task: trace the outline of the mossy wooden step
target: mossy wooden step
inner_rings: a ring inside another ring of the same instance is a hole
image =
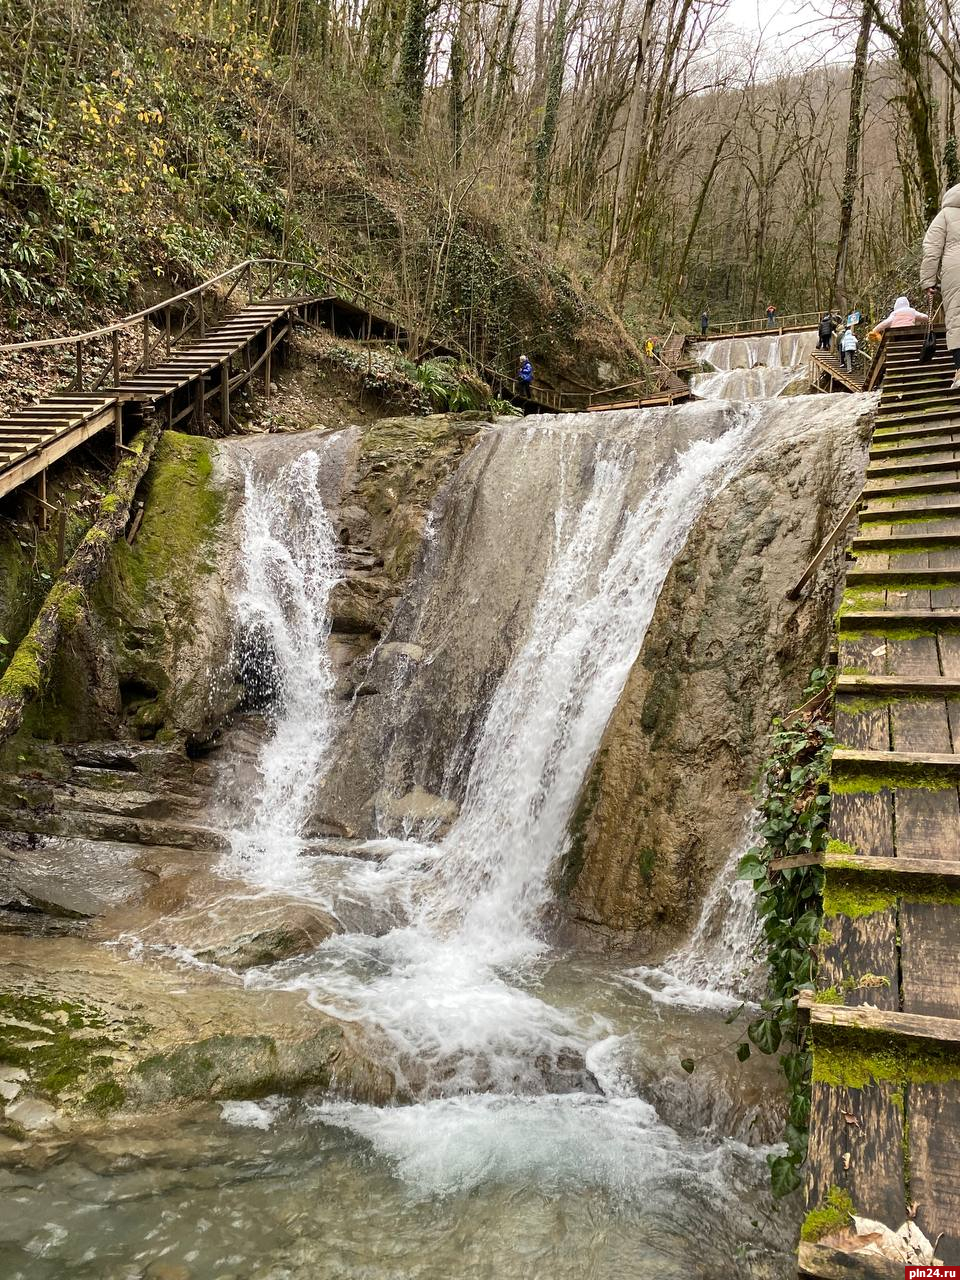
[[[904,568],[891,567],[883,569],[866,567],[862,568],[854,565],[847,570],[846,580],[848,586],[875,585],[894,590],[900,587],[918,590],[934,590],[945,587],[952,587],[960,582],[960,568]],[[843,614],[841,620],[844,625],[851,614]],[[931,616],[935,616],[936,611],[931,611]]]
[[[960,882],[960,862],[928,858],[900,857],[878,857],[848,853],[833,853],[828,850],[821,856],[820,865],[827,869],[875,879],[880,878],[890,884],[896,884],[894,877],[902,877],[905,885],[903,893],[916,893],[920,882],[943,881],[950,893],[955,893]],[[912,890],[906,882],[913,882]]]
[[[938,502],[916,507],[901,505],[886,507],[865,507],[859,512],[860,523],[869,522],[895,524],[929,520],[946,519],[960,516],[960,501],[955,502]]]
[[[911,408],[898,409],[879,419],[883,424],[897,428],[905,428],[911,426],[922,426],[929,423],[946,422],[960,419],[960,401],[953,403],[934,402],[930,408],[922,410]]]
[[[861,493],[861,499],[889,497],[908,497],[944,493],[955,493],[960,497],[960,479],[934,475],[926,476],[922,473],[915,473],[905,477],[899,483],[895,480],[879,484],[870,484],[869,479]]]
[[[881,786],[898,787],[950,785],[960,779],[960,754],[948,753],[914,752],[856,749],[836,747],[831,762],[831,777],[834,782],[846,783],[852,776],[875,780]]]
[[[924,434],[935,435],[948,433],[951,429],[949,422],[926,422],[914,428],[897,428],[891,425],[891,419],[910,406],[905,396],[902,400],[895,397],[891,403],[884,407],[879,408],[874,426],[873,440],[886,440],[909,439],[916,435]],[[928,399],[922,403],[938,402],[942,397],[940,390],[932,390]],[[911,403],[916,403],[913,392],[910,392]]]
[[[914,441],[899,441],[888,445],[885,439],[875,437],[875,442],[871,447],[868,455],[871,461],[894,461],[903,458],[911,459],[917,456],[932,455],[960,450],[960,422],[956,427],[942,437],[918,435]]]
[[[955,426],[950,423],[934,424],[925,424],[917,427],[900,429],[889,427],[878,418],[876,422],[873,437],[873,443],[894,443],[928,437],[935,438],[960,432],[960,425]]]
[[[960,464],[960,458],[945,458],[929,457],[912,459],[908,458],[895,460],[888,463],[872,462],[868,467],[866,473],[868,480],[893,475],[902,475],[906,476],[948,470],[956,470]],[[960,449],[952,451],[960,453]]]
[[[841,630],[862,630],[881,635],[886,631],[910,631],[935,632],[939,630],[954,631],[960,629],[960,609],[924,610],[890,609],[886,610],[860,610],[843,613],[839,620]]]
[[[830,1027],[853,1033],[874,1032],[910,1041],[923,1041],[960,1046],[960,1020],[877,1009],[865,1005],[847,1006],[816,1002],[814,993],[802,992],[798,1006],[807,1012],[812,1026]]]
[[[911,696],[950,697],[960,695],[960,678],[937,676],[914,677],[895,675],[848,675],[842,674],[837,677],[836,694],[855,694],[861,696],[882,696],[890,694],[899,694]]]
[[[895,554],[921,551],[925,549],[938,550],[960,545],[960,532],[947,532],[931,533],[922,531],[907,531],[898,533],[884,534],[861,533],[854,537],[851,545],[854,552],[883,551]]]

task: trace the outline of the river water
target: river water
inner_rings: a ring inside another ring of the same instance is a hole
[[[634,414],[630,433],[572,418],[504,428],[475,450],[475,484],[497,487],[496,469],[536,468],[545,502],[528,513],[538,551],[525,570],[526,612],[513,611],[497,677],[467,731],[454,717],[455,763],[432,768],[457,801],[453,822],[420,821],[327,854],[306,836],[316,801],[356,710],[336,699],[328,644],[330,595],[345,572],[336,533],[317,486],[321,452],[310,448],[278,470],[249,468],[236,620],[244,649],[260,653],[261,695],[273,706],[272,730],[260,749],[255,785],[232,828],[223,870],[252,886],[316,902],[344,928],[309,954],[246,972],[249,987],[302,992],[310,1004],[360,1027],[370,1054],[394,1073],[399,1101],[381,1107],[305,1096],[192,1108],[158,1126],[126,1130],[53,1168],[21,1172],[2,1189],[17,1218],[0,1233],[0,1262],[12,1278],[165,1276],[167,1280],[451,1280],[785,1277],[792,1274],[797,1209],[775,1206],[768,1193],[766,1160],[779,1129],[780,1088],[774,1062],[735,1063],[737,1032],[724,1018],[763,986],[751,949],[755,926],[748,894],[733,878],[735,848],[685,946],[653,968],[551,946],[547,923],[571,811],[603,730],[641,647],[661,586],[699,511],[749,458],[760,410],[744,405],[699,435],[694,412],[683,440],[650,453],[648,420]],[[461,577],[482,523],[474,493],[454,565],[441,543],[423,558],[421,599],[475,588]],[[386,773],[411,730],[406,720],[389,728]],[[428,640],[427,603],[410,622],[409,642]]]

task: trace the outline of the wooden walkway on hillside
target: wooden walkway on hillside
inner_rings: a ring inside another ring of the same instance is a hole
[[[218,416],[223,433],[231,431],[231,399],[260,370],[269,391],[274,355],[301,321],[358,340],[383,339],[403,345],[406,337],[400,321],[387,304],[309,264],[252,258],[179,295],[91,333],[2,345],[0,352],[15,353],[55,348],[74,355],[76,374],[65,389],[0,417],[0,499],[35,478],[41,512],[46,513],[46,469],[93,436],[111,430],[117,452],[123,449],[125,428],[147,412],[161,412],[168,428],[185,423],[200,431],[208,409]],[[474,360],[463,349],[440,345],[431,349],[477,366],[489,379],[493,388],[530,412],[582,412],[672,404],[689,398],[689,388],[666,363],[659,369],[654,394],[648,394],[648,379],[606,389],[563,391],[535,382],[529,394],[516,378]],[[316,290],[273,296],[291,272],[311,281]],[[125,369],[120,347],[133,336],[140,353]],[[212,328],[204,295],[221,317]],[[226,311],[232,297],[234,311]]]
[[[881,399],[838,625],[839,661],[830,835],[825,862],[824,921],[816,995],[807,1001],[813,1046],[813,1088],[808,1167],[808,1210],[824,1205],[834,1188],[847,1193],[857,1213],[896,1229],[912,1217],[945,1263],[960,1263],[960,659],[960,393],[948,390],[953,370],[941,340],[934,364],[919,364],[922,331],[890,333]],[[809,1239],[800,1246],[800,1274],[821,1277],[903,1277],[903,1264],[843,1254]]]
[[[117,453],[123,449],[125,427],[142,419],[143,412],[161,412],[169,429],[191,420],[195,430],[201,430],[205,413],[212,408],[224,433],[231,431],[231,397],[259,371],[268,390],[276,351],[288,340],[296,321],[318,322],[349,303],[333,297],[270,297],[254,301],[252,266],[244,264],[216,279],[235,278],[225,302],[242,280],[248,285],[248,302],[211,325],[202,297],[213,281],[106,329],[68,339],[41,340],[24,347],[75,347],[76,373],[70,388],[0,417],[0,499],[35,477],[39,486],[36,496],[46,512],[46,469],[95,435],[110,430]],[[122,370],[119,338],[135,324],[142,327],[142,348],[131,369]],[[367,334],[374,327],[392,329],[391,322],[362,312]],[[99,346],[107,342],[108,355],[98,374],[92,366]],[[187,308],[174,335],[174,306]],[[176,341],[194,330],[188,342]]]

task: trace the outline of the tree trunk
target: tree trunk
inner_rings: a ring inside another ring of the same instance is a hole
[[[563,73],[566,47],[568,0],[560,0],[552,35],[546,94],[542,125],[535,144],[535,177],[532,201],[534,210],[538,217],[541,236],[546,233],[548,187],[550,161],[557,129],[557,123],[563,83]]]
[[[145,472],[162,429],[162,421],[158,416],[153,423],[138,434],[114,472],[109,490],[101,501],[98,515],[48,594],[34,622],[16,650],[0,680],[0,744],[12,736],[20,726],[26,706],[43,691],[61,636],[78,626],[85,610],[85,591],[96,581],[113,543],[125,528],[136,489]]]
[[[841,195],[837,251],[830,297],[830,308],[836,306],[841,299],[846,310],[844,286],[847,254],[852,223],[855,197],[859,173],[859,159],[863,125],[867,59],[872,22],[870,5],[865,3],[862,11],[851,78],[849,117],[843,183]]]

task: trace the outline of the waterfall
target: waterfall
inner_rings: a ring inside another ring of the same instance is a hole
[[[256,471],[251,463],[245,467],[245,499],[241,554],[242,578],[236,600],[237,626],[249,683],[259,683],[272,702],[272,733],[258,755],[259,790],[247,812],[245,821],[233,831],[226,869],[255,875],[262,883],[286,884],[298,871],[299,837],[311,802],[312,788],[331,742],[333,672],[328,650],[330,592],[342,575],[335,532],[318,490],[319,454],[312,448],[278,469],[272,478]]]
[[[655,465],[642,496],[636,497],[637,452],[651,419],[630,415],[631,434],[593,427],[584,418],[556,419],[544,427],[509,426],[513,465],[538,453],[552,468],[558,496],[537,535],[544,565],[526,626],[489,702],[472,751],[460,815],[439,844],[406,839],[378,845],[378,861],[309,857],[317,895],[334,912],[339,898],[401,903],[404,920],[383,933],[334,936],[308,957],[247,975],[252,984],[305,990],[317,1007],[376,1029],[382,1054],[405,1089],[428,1097],[492,1088],[509,1093],[584,1087],[583,1053],[600,1032],[540,1000],[530,988],[531,965],[546,951],[539,930],[553,868],[564,849],[570,815],[607,721],[642,645],[663,582],[699,511],[742,464],[760,415],[754,406],[731,407],[721,419],[692,406],[684,419],[691,427],[710,420],[715,438],[696,438]],[[282,474],[268,491],[252,490],[251,540],[283,567],[279,592],[251,554],[242,615],[267,620],[279,655],[289,652],[297,670],[263,759],[264,791],[238,846],[254,875],[296,859],[305,800],[325,762],[329,737],[329,666],[319,657],[327,633],[321,607],[337,574],[331,531],[321,510],[291,526],[282,514],[290,479]],[[467,587],[460,562],[452,566],[460,596]],[[310,549],[301,534],[318,540]]]
[[[711,366],[713,371],[694,375],[691,380],[691,389],[698,398],[748,400],[767,399],[782,395],[794,383],[799,391],[805,389],[808,379],[806,366],[816,341],[816,331],[739,338],[719,339],[699,344],[694,349],[694,358],[702,364]]]
[[[737,870],[741,856],[756,842],[752,815],[744,840],[737,843],[708,893],[690,938],[658,967],[639,966],[626,972],[624,978],[658,1002],[690,1009],[714,1008],[732,1009],[745,999],[760,998],[765,974],[754,953],[758,930],[752,884],[737,879]]]

